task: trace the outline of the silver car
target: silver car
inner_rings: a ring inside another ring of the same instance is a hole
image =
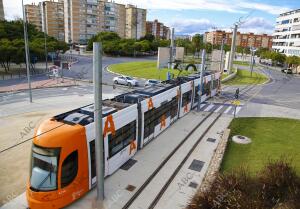
[[[118,77],[114,77],[113,80],[114,84],[120,84],[130,86],[138,86],[138,81],[128,76],[116,76]]]
[[[160,80],[150,79],[145,82],[145,86],[151,86],[155,85],[160,84],[160,81],[158,81]]]

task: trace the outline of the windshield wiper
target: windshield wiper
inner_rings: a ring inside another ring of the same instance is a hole
[[[50,165],[49,173],[38,186],[37,189],[38,190],[39,190],[41,186],[45,183],[48,178],[50,177],[50,184],[51,182],[52,168],[52,161]]]

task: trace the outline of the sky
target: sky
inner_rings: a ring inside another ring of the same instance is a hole
[[[240,32],[253,32],[257,34],[265,33],[272,34],[275,24],[276,17],[281,13],[291,10],[300,9],[300,0],[113,0],[118,3],[138,5],[138,7],[147,9],[147,20],[152,20],[157,19],[162,22],[167,26],[175,28],[175,34],[187,34],[191,35],[204,32],[218,29],[223,30],[230,31],[234,24],[240,20],[242,23],[239,29]],[[3,0],[5,14],[6,18],[10,20],[18,17],[22,17],[22,5],[21,0]],[[42,0],[24,0],[24,4],[36,3]]]

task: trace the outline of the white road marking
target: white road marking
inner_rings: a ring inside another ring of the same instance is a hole
[[[236,108],[236,114],[237,116],[238,112],[243,108],[239,106]],[[234,113],[233,112],[233,114],[234,114]]]
[[[223,112],[226,114],[231,110],[232,106],[230,106]]]
[[[206,104],[201,104],[200,107],[200,109],[204,107]]]
[[[215,105],[211,104],[203,111],[208,111],[212,109],[214,106]]]
[[[219,112],[223,107],[223,105],[221,105],[213,112]]]

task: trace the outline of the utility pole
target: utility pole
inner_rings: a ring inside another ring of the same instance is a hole
[[[256,50],[254,47],[252,47],[250,48],[251,54],[251,60],[250,58],[251,66],[250,64],[251,78],[252,76],[254,64],[254,54]]]
[[[171,33],[171,38],[170,49],[169,56],[170,54],[169,58],[169,62],[168,69],[171,69],[172,67],[173,56],[174,46],[174,30],[175,32],[174,28],[172,28]]]
[[[104,192],[104,166],[103,139],[102,126],[103,128],[102,121],[102,44],[98,42],[93,42],[93,72],[94,94],[94,110],[95,132],[95,140],[96,164],[97,186],[97,196],[96,200],[97,208],[103,208]]]
[[[236,24],[235,23],[233,32],[232,36],[232,40],[231,49],[229,60],[229,65],[228,74],[232,73],[231,72],[232,66],[233,68],[233,63],[235,55],[236,39],[238,24]]]
[[[201,106],[201,100],[202,92],[203,80],[205,68],[205,61],[206,53],[205,49],[203,49],[202,54],[201,66],[200,79],[200,89],[199,87],[197,94],[198,92],[198,99],[197,110],[199,113]]]
[[[31,104],[32,102],[32,94],[31,87],[30,72],[30,68],[29,51],[28,39],[27,28],[27,22],[25,9],[24,5],[23,0],[22,1],[23,17],[24,34],[25,49],[26,59],[27,78],[28,82],[29,94],[29,100]]]
[[[221,49],[220,64],[220,71],[222,74],[223,68],[223,55],[224,47],[225,37],[223,37],[222,40]]]
[[[46,73],[48,70],[48,60],[47,45],[47,39],[46,30],[47,32],[46,27],[46,9],[45,11],[46,7],[46,2],[43,2],[43,9],[44,15],[43,13],[44,17],[43,19],[44,23],[44,34],[45,50],[45,55],[46,69]]]

